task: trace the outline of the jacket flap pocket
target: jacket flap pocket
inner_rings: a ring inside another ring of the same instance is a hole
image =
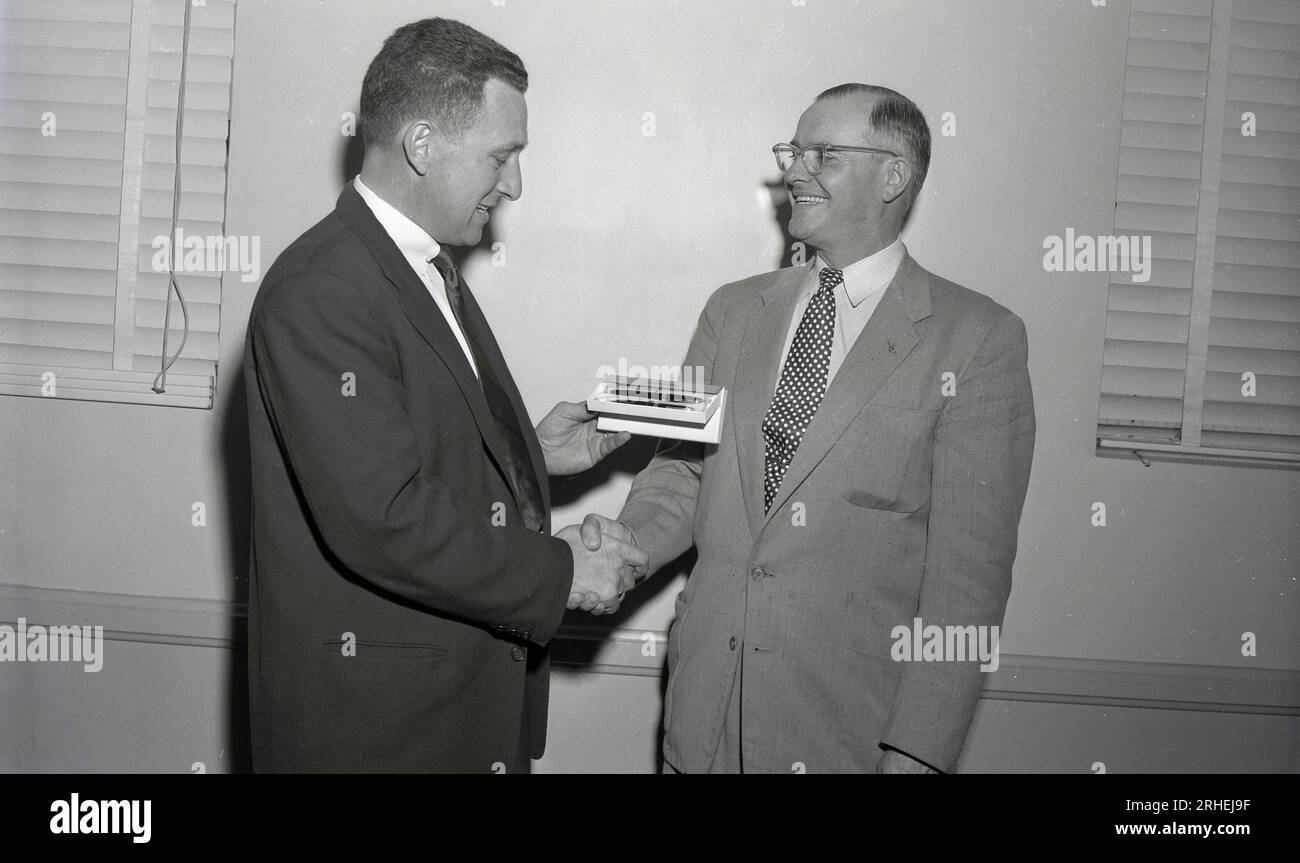
[[[437,645],[418,643],[393,643],[372,641],[333,639],[323,642],[323,650],[343,656],[352,656],[391,660],[418,660],[444,657],[449,653],[448,649]]]

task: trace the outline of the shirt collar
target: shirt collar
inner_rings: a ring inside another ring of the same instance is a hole
[[[879,251],[847,266],[842,269],[845,290],[851,305],[856,307],[873,294],[886,288],[892,280],[904,256],[905,247],[897,236],[892,243]],[[820,271],[828,266],[818,254],[814,271],[814,278],[819,277]]]
[[[361,181],[360,174],[352,181],[357,191],[370,208],[377,219],[401,252],[418,270],[424,267],[441,252],[441,247],[426,231],[382,198]]]

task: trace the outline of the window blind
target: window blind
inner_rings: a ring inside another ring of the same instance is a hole
[[[1108,295],[1098,427],[1098,446],[1202,456],[1297,462],[1300,451],[1300,163],[1300,4],[1290,0],[1133,0],[1129,26],[1114,228],[1115,235],[1151,235],[1153,261],[1150,280],[1136,284],[1128,273],[1113,273]]]
[[[174,242],[172,213],[176,179],[176,114],[179,101],[187,0],[0,0],[0,291],[0,394],[99,400],[211,408],[218,355],[221,270],[180,267],[175,277],[190,316],[184,351],[170,367],[162,395],[152,389],[162,361],[163,327],[170,275],[157,269],[158,237]],[[190,8],[178,222],[183,237],[219,237],[223,235],[234,13],[234,0],[203,0]],[[183,315],[173,292],[168,340],[169,359],[181,344]]]

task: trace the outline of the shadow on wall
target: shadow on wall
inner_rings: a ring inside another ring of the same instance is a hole
[[[697,553],[692,549],[650,576],[649,581],[629,594],[616,613],[594,617],[580,611],[567,613],[564,622],[565,629],[580,630],[584,635],[599,641],[607,640],[620,630],[683,573],[689,573],[694,565]],[[649,463],[659,442],[657,438],[638,436],[589,471],[573,476],[551,478],[550,485],[553,506],[560,507],[572,504],[594,489],[603,486],[620,475],[631,478]],[[568,650],[562,645],[560,651],[553,651],[556,672],[583,673],[597,664],[596,651],[589,649]],[[663,721],[662,711],[656,731],[649,741],[657,771],[661,772]],[[661,705],[666,695],[667,682],[666,652],[659,673],[659,696]],[[552,528],[557,530],[565,525],[553,524]]]
[[[773,268],[783,268],[791,265],[795,239],[789,234],[788,229],[792,209],[783,180],[777,179],[763,184],[770,195],[773,207],[773,216],[782,238],[781,245],[778,250],[777,258],[773,263]]]
[[[243,366],[239,361],[231,371],[233,378],[229,398],[219,405],[221,438],[221,470],[224,475],[229,511],[225,515],[233,584],[229,594],[242,610],[247,604],[251,524],[250,456]],[[229,637],[233,646],[227,674],[228,703],[225,746],[229,756],[229,770],[234,773],[251,772],[251,754],[249,730],[247,654],[247,616],[242,611],[229,616]]]

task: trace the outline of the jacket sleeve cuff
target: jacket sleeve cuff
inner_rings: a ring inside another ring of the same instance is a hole
[[[546,581],[547,589],[538,598],[537,607],[539,611],[538,618],[520,634],[523,639],[544,647],[554,636],[561,624],[566,611],[566,606],[571,589],[574,572],[574,564],[572,552],[565,541],[551,537],[538,537],[544,540],[535,564],[554,574]]]

